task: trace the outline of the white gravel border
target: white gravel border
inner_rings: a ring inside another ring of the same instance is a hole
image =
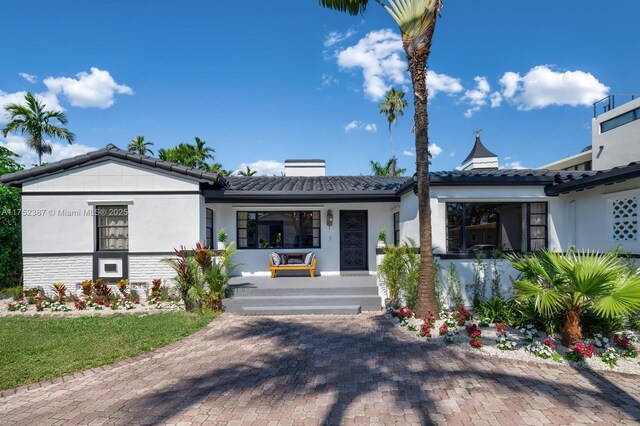
[[[635,358],[619,358],[618,365],[612,368],[603,362],[599,357],[587,358],[583,364],[570,361],[563,359],[559,362],[549,359],[544,359],[536,356],[523,348],[528,345],[523,340],[522,334],[517,329],[509,327],[507,332],[513,341],[517,342],[517,349],[509,351],[504,351],[497,348],[497,329],[495,324],[485,327],[479,327],[482,333],[481,339],[484,343],[483,348],[477,349],[470,346],[469,339],[464,327],[459,327],[459,333],[455,335],[453,344],[446,345],[443,336],[439,336],[439,328],[445,321],[437,320],[436,325],[432,332],[432,338],[421,337],[418,333],[423,323],[422,319],[410,318],[410,323],[416,325],[418,331],[410,331],[407,326],[401,326],[399,320],[388,313],[384,315],[395,327],[421,341],[427,341],[432,344],[440,346],[448,346],[461,351],[493,357],[554,365],[569,365],[579,368],[584,368],[601,371],[608,371],[636,375],[640,375],[640,355]],[[560,343],[560,339],[557,337],[552,339],[556,347],[556,351],[562,355],[569,350]],[[548,337],[543,331],[538,331],[539,336],[536,340],[542,341]],[[466,325],[480,322],[475,320],[469,320]],[[636,332],[636,349],[638,346],[638,334]]]
[[[24,312],[16,311],[9,311],[8,308],[9,303],[14,303],[13,299],[0,300],[0,317],[41,317],[70,318],[104,316],[117,315],[142,314],[151,314],[171,312],[177,312],[178,310],[170,309],[170,302],[161,302],[162,309],[157,308],[155,304],[148,305],[143,302],[139,304],[135,304],[133,309],[129,309],[121,308],[114,310],[109,307],[105,307],[100,311],[88,306],[85,310],[80,310],[76,309],[73,302],[65,303],[72,310],[67,312],[59,311],[52,311],[48,308],[42,311],[37,311],[34,305],[28,305],[28,310]]]

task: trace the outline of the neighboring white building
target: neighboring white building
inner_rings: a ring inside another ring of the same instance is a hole
[[[594,104],[594,117],[592,121],[592,138],[591,145],[585,148],[579,153],[553,162],[540,167],[541,169],[560,170],[606,170],[616,167],[625,166],[632,162],[640,161],[640,95],[611,95]]]

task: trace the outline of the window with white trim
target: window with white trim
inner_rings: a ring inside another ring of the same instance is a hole
[[[638,211],[637,196],[629,196],[613,199],[612,199],[610,204],[612,217],[612,239],[615,241],[636,241],[638,233]]]

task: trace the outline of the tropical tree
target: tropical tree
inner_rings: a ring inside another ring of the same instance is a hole
[[[14,213],[20,211],[21,207],[21,198],[19,189],[0,184],[0,212],[5,212],[5,214],[0,214],[0,245],[2,249],[0,252],[0,288],[14,286],[20,283],[20,277],[22,272],[21,231],[21,216]],[[22,170],[24,167],[15,160],[20,157],[8,149],[0,146],[0,176],[6,174]]]
[[[3,137],[7,137],[8,133],[19,131],[21,135],[28,135],[27,144],[29,148],[35,151],[38,156],[38,164],[42,165],[42,155],[52,153],[52,146],[43,139],[47,137],[52,138],[66,139],[70,145],[75,139],[75,135],[66,128],[57,126],[52,123],[56,121],[63,125],[68,124],[68,120],[63,111],[56,111],[46,110],[46,105],[41,102],[36,100],[32,93],[27,93],[25,96],[26,105],[18,104],[9,104],[4,108],[9,115],[9,121],[6,126],[2,131]]]
[[[166,149],[162,148],[158,150],[158,157],[162,160],[176,163],[191,168],[195,168],[225,175],[230,175],[231,172],[223,169],[221,163],[208,163],[209,160],[213,161],[215,158],[215,151],[213,148],[206,146],[206,142],[198,137],[195,137],[195,144],[180,143],[177,146]]]
[[[246,166],[246,170],[244,171],[238,171],[238,175],[243,176],[247,176],[247,177],[256,175],[258,173],[256,170],[252,170],[249,166]]]
[[[206,142],[198,137],[195,137],[195,143],[193,152],[195,164],[195,168],[202,168],[206,165],[206,161],[210,159],[213,160],[215,151],[213,148],[206,146]]]
[[[392,173],[392,166],[395,158],[390,158],[385,165],[382,165],[378,162],[374,161],[370,161],[371,168],[375,176],[396,176],[404,174],[406,172],[406,168],[395,169],[395,174]]]
[[[388,122],[388,126],[392,149],[391,175],[396,176],[402,173],[396,171],[396,166],[395,145],[392,132],[392,125],[397,123],[399,117],[403,116],[404,108],[408,106],[408,102],[404,98],[406,92],[392,88],[385,93],[385,101],[379,104],[380,114],[384,115]]]
[[[582,339],[582,330],[580,322],[581,316],[587,309],[592,309],[598,315],[605,318],[612,318],[628,314],[640,308],[640,275],[629,272],[614,253],[571,252],[564,254],[543,250],[536,253],[526,254],[521,257],[514,255],[507,256],[512,266],[521,273],[514,285],[517,299],[533,301],[536,310],[542,315],[550,317],[563,312],[566,317],[561,342],[568,347],[572,347]]]
[[[128,146],[128,151],[137,153],[141,155],[146,155],[148,154],[153,155],[153,151],[148,147],[153,146],[153,142],[145,140],[144,136],[139,135],[132,139]]]
[[[415,145],[416,151],[416,172],[420,230],[420,281],[417,308],[418,316],[425,316],[429,308],[437,313],[438,307],[435,286],[432,252],[431,219],[429,187],[428,124],[426,72],[427,60],[429,56],[433,34],[442,4],[442,0],[374,0],[388,12],[399,27],[411,77],[413,90]],[[319,0],[321,6],[355,15],[365,12],[369,0]]]

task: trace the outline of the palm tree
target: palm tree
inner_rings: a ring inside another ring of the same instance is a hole
[[[411,76],[414,98],[414,123],[416,154],[416,172],[420,230],[420,280],[416,313],[420,316],[426,315],[428,308],[438,313],[438,306],[435,287],[432,252],[431,220],[429,186],[428,125],[426,74],[427,60],[429,56],[433,34],[442,4],[442,0],[387,0],[388,5],[382,0],[374,0],[388,12],[400,28],[404,49],[408,62],[408,69]],[[322,6],[356,15],[364,12],[368,4],[368,0],[319,0]]]
[[[403,116],[404,108],[408,106],[408,102],[404,98],[406,92],[392,88],[385,93],[385,101],[379,104],[380,114],[384,114],[388,122],[388,126],[392,149],[392,154],[391,175],[396,176],[401,173],[396,173],[396,165],[395,146],[392,131],[392,124],[397,124],[398,118]]]
[[[256,170],[250,170],[252,169],[248,166],[246,166],[246,171],[238,171],[238,175],[242,176],[246,176],[248,177],[253,176],[258,173]]]
[[[394,176],[401,175],[406,172],[406,168],[396,169],[396,174],[393,174],[391,169],[395,158],[390,158],[385,165],[382,165],[378,162],[374,161],[370,161],[370,165],[375,176]]]
[[[206,160],[211,159],[213,161],[215,149],[206,146],[206,142],[198,137],[195,137],[194,153],[195,159],[195,163],[194,167],[199,168],[206,168]]]
[[[52,153],[52,148],[50,144],[44,140],[45,137],[66,139],[70,145],[75,139],[75,135],[66,128],[57,126],[51,123],[54,120],[63,125],[67,124],[68,120],[65,114],[61,111],[55,111],[45,110],[46,105],[41,102],[37,101],[31,93],[27,93],[25,96],[26,105],[16,104],[7,105],[5,109],[9,114],[9,122],[2,131],[3,137],[7,138],[7,133],[20,131],[21,135],[28,135],[27,145],[38,154],[38,164],[42,165],[42,155]]]
[[[128,146],[128,151],[137,153],[144,156],[148,154],[153,155],[153,151],[148,146],[153,146],[153,142],[149,141],[145,141],[144,136],[139,135],[133,138]]]
[[[507,256],[513,267],[521,273],[514,285],[517,299],[531,300],[540,314],[548,317],[564,312],[566,317],[562,335],[562,343],[567,347],[572,347],[582,339],[582,331],[580,321],[581,315],[588,308],[592,308],[600,317],[611,318],[625,315],[640,308],[640,278],[638,274],[629,273],[614,253],[604,253],[572,252],[564,254],[543,250],[537,253],[527,254],[522,257],[511,255]]]

